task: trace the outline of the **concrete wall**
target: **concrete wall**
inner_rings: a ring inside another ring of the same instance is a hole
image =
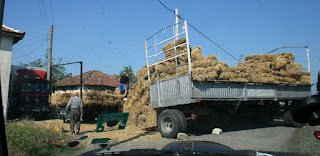
[[[0,49],[0,59],[1,81],[1,86],[2,100],[3,110],[5,118],[7,117],[5,113],[8,109],[8,97],[9,87],[10,77],[11,63],[12,49],[13,41],[13,37],[5,35],[2,35]]]

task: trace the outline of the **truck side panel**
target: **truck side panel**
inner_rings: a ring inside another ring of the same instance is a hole
[[[263,100],[272,100],[276,101],[281,100],[291,100],[300,99],[311,96],[311,90],[310,92],[311,85],[296,85],[272,84],[257,83],[235,82],[228,81],[224,82],[217,82],[213,81],[207,82],[202,82],[192,81],[190,75],[186,74],[176,78],[172,78],[152,84],[150,88],[150,94],[151,106],[155,108],[173,106],[194,103],[198,100],[219,101],[235,101],[242,100],[240,101]],[[161,86],[158,88],[157,86]]]
[[[191,99],[192,95],[192,83],[191,78],[189,74],[187,74],[176,78],[172,78],[159,82],[159,84],[160,88],[157,87],[157,83],[152,84],[150,87],[150,97],[151,105],[153,108],[164,107],[173,106],[181,104],[185,104],[192,103]],[[157,98],[160,97],[160,99]]]

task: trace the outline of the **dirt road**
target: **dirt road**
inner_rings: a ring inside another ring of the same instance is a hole
[[[287,147],[287,143],[295,129],[296,128],[285,127],[282,120],[281,122],[280,120],[276,121],[275,120],[263,125],[250,125],[246,124],[238,125],[235,128],[225,129],[223,133],[219,135],[207,134],[197,134],[193,132],[189,133],[190,137],[191,138],[187,140],[201,140],[217,142],[228,146],[236,150],[245,150],[280,151],[289,151]],[[86,152],[82,153],[84,155],[90,155],[95,153],[115,151],[126,151],[132,149],[136,149],[151,148],[160,149],[170,142],[180,141],[177,139],[170,139],[162,138],[159,132],[142,132],[135,136],[134,137],[119,141],[120,140],[114,139],[109,142],[107,147],[102,147],[98,145],[88,145]]]

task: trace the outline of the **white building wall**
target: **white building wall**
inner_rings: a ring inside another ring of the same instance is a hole
[[[1,80],[1,84],[2,102],[3,109],[5,120],[7,116],[5,112],[7,112],[8,108],[8,99],[9,85],[10,79],[11,63],[12,49],[13,41],[13,37],[5,35],[2,35],[1,39],[0,52],[0,60]]]

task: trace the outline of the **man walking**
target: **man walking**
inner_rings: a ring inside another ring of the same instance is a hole
[[[129,83],[129,77],[128,79],[129,74],[128,74],[121,76],[119,79],[119,93],[118,94],[123,91],[125,91],[125,97],[127,95],[127,91]]]
[[[78,135],[80,130],[80,116],[82,119],[83,113],[83,105],[82,101],[78,96],[78,92],[74,93],[72,98],[69,101],[66,107],[67,112],[70,112],[70,127],[71,135],[73,135],[75,134],[74,130],[74,126],[76,123],[76,135]]]

